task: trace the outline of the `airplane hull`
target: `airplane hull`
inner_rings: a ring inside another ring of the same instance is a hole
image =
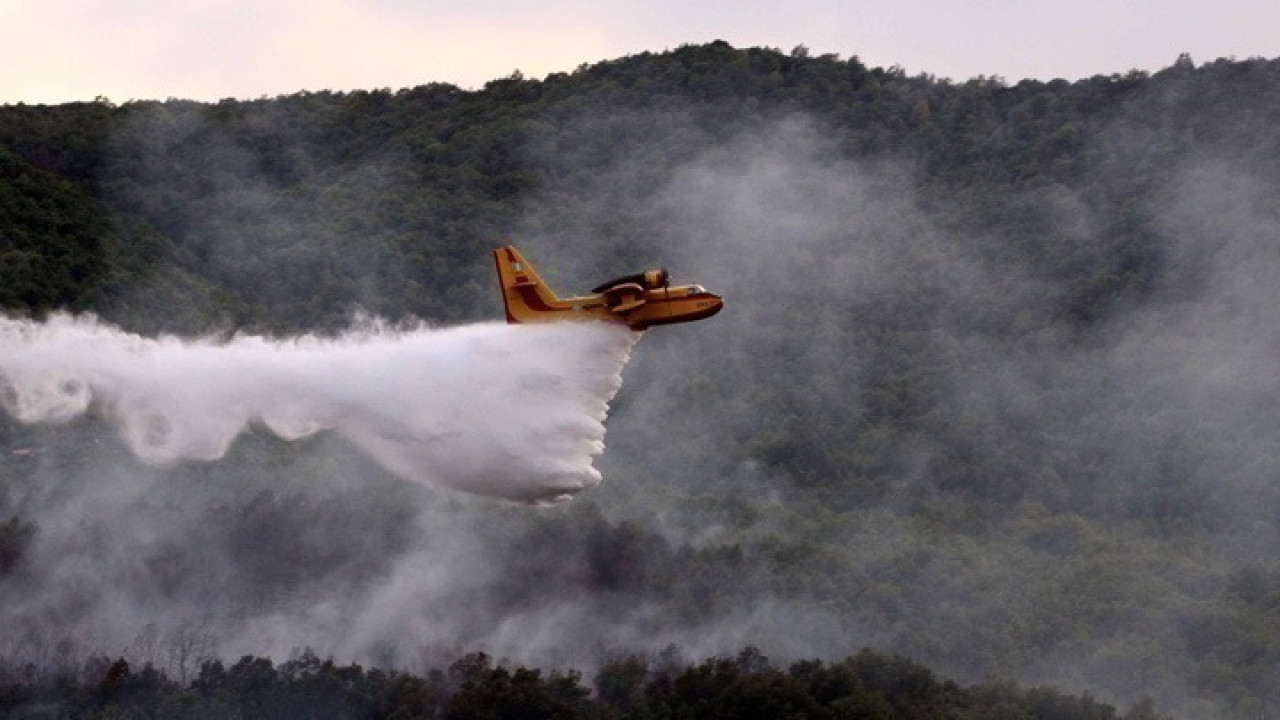
[[[597,293],[589,296],[561,298],[550,289],[533,268],[514,247],[509,246],[493,251],[502,292],[507,322],[511,324],[586,321],[598,321],[624,325],[636,331],[642,331],[653,326],[691,322],[708,318],[718,313],[723,307],[723,299],[696,285],[668,286],[666,270],[654,270],[621,278],[596,288]]]
[[[679,307],[666,314],[657,314],[647,319],[629,323],[633,330],[642,330],[655,326],[697,321],[709,318],[717,314],[723,307],[723,301],[717,297],[713,301],[709,300],[705,302],[700,301],[695,303],[683,304]]]

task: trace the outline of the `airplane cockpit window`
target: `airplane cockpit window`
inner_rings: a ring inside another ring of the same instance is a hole
[[[693,285],[689,287],[688,292],[689,295],[706,293],[706,290],[700,285]]]

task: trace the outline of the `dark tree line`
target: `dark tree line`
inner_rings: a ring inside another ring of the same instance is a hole
[[[744,649],[737,657],[713,658],[694,664],[681,664],[673,650],[656,657],[626,656],[604,665],[589,684],[577,671],[547,673],[519,666],[512,668],[480,652],[460,657],[446,671],[432,670],[424,675],[340,665],[307,652],[278,666],[266,658],[246,656],[228,666],[219,661],[207,661],[189,683],[176,682],[148,664],[136,669],[123,659],[96,658],[86,662],[78,674],[50,679],[21,678],[21,671],[0,676],[0,711],[11,717],[53,717],[348,718],[353,717],[430,718],[950,718],[972,720],[1017,717],[1093,720],[1157,720],[1149,702],[1139,703],[1122,716],[1112,707],[1086,695],[1074,697],[1050,688],[1024,688],[1012,683],[992,681],[966,688],[937,678],[929,670],[902,658],[865,651],[838,662],[803,661],[778,669],[754,648]]]

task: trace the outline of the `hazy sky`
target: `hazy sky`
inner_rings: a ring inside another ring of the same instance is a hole
[[[567,0],[446,2],[413,0],[0,0],[0,103],[54,103],[105,96],[116,102],[173,97],[207,100],[269,96],[306,90],[409,87],[437,81],[473,88],[517,70],[533,78],[606,59],[722,39],[738,47],[769,46],[787,51],[802,43],[814,54],[858,55],[868,65],[900,65],[912,74],[923,72],[959,80],[979,75],[1067,79],[1168,66],[1184,51],[1199,63],[1222,57],[1280,57],[1280,0],[1074,0],[792,0],[785,2]]]

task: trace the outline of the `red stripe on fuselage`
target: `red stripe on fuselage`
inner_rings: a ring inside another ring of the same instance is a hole
[[[502,259],[495,253],[494,257],[495,263],[495,268],[498,273],[504,307],[504,311],[508,324],[518,324],[518,322],[511,313],[508,300],[503,273],[501,267]],[[508,258],[511,251],[507,250]]]
[[[555,311],[556,309],[549,306],[537,292],[536,287],[521,287],[516,288],[525,304],[531,310],[537,312],[542,312]]]

